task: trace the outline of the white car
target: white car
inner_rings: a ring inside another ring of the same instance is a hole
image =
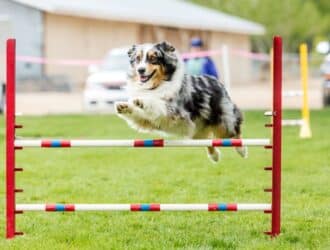
[[[85,110],[90,111],[112,111],[114,102],[119,101],[128,101],[128,94],[126,89],[126,85],[127,71],[129,67],[129,59],[127,54],[128,48],[118,48],[110,51],[99,66],[91,65],[89,68],[89,75],[87,79],[85,88],[83,94],[83,102]]]

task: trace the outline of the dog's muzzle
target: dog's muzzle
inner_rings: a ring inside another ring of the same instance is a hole
[[[143,73],[144,74],[139,74],[140,79],[141,83],[145,83],[151,79],[156,72],[156,70],[153,71],[153,72],[148,75],[147,75]]]

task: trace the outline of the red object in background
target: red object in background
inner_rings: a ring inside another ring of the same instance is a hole
[[[7,83],[6,113],[6,238],[11,238],[15,237],[15,175],[15,149],[14,145],[15,135],[15,55],[15,51],[16,43],[14,39],[8,39],[7,42]]]
[[[282,151],[281,147],[282,135],[282,38],[278,36],[275,36],[273,42],[273,47],[274,51],[273,56],[274,67],[273,74],[273,151],[272,160],[273,164],[272,179],[272,227],[271,234],[273,237],[280,234],[281,224],[281,159],[281,155]]]

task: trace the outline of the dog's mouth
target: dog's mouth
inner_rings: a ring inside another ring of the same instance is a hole
[[[144,83],[145,83],[151,79],[156,72],[156,70],[153,71],[153,72],[148,75],[142,74],[139,75],[140,79],[141,82]]]

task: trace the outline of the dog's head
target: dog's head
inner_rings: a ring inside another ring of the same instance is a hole
[[[130,59],[131,68],[131,72],[128,77],[132,80],[133,84],[137,84],[138,87],[144,89],[154,89],[161,85],[165,81],[170,81],[172,77],[175,72],[178,65],[178,57],[173,46],[167,42],[164,42],[156,44],[149,44],[133,45],[131,49],[127,52]]]

